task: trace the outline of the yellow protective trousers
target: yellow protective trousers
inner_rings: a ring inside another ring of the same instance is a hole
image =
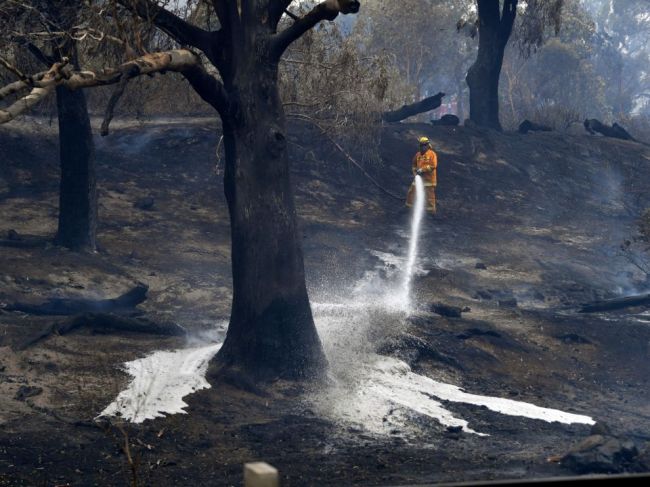
[[[426,194],[427,204],[426,210],[431,213],[436,213],[436,201],[435,186],[431,185],[425,185],[425,190]],[[413,206],[415,197],[415,185],[412,183],[407,193],[406,206],[411,207]]]

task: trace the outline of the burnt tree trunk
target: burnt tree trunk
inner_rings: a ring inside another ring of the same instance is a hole
[[[58,229],[55,240],[57,244],[75,250],[94,250],[96,245],[97,202],[94,145],[85,96],[82,90],[72,90],[60,85],[56,90],[58,116],[60,163],[61,175],[60,183]]]
[[[56,86],[56,92],[59,134],[60,180],[58,227],[54,241],[59,245],[75,250],[95,250],[96,244],[97,204],[94,145],[85,95],[82,90],[71,90],[63,86]],[[35,46],[30,44],[30,50],[35,57],[48,66],[67,57],[72,65],[79,69],[76,41],[70,38],[60,44],[53,42],[51,46],[52,55],[47,55]],[[66,29],[70,28],[78,18],[81,3],[64,1],[48,2],[44,9],[44,15],[51,18]]]
[[[466,79],[470,92],[470,118],[476,125],[501,130],[501,126],[499,118],[499,82],[506,45],[509,39],[516,16],[516,11],[518,0],[505,0],[501,11],[499,0],[477,0],[479,21],[479,48],[477,58],[469,70]]]
[[[252,56],[242,63],[248,65],[236,77],[228,91],[238,93],[235,103],[238,116],[226,121],[224,128],[224,143],[226,158],[224,182],[231,222],[232,242],[233,301],[227,337],[216,361],[228,366],[241,367],[256,376],[277,376],[289,378],[311,377],[324,371],[326,362],[313,319],[305,283],[303,256],[289,171],[284,114],[277,87],[277,66]]]

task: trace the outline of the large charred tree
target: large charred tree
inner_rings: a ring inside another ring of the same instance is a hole
[[[231,220],[233,296],[231,315],[226,339],[215,361],[216,369],[233,368],[260,378],[269,377],[302,378],[320,375],[326,367],[326,359],[314,324],[305,282],[303,256],[290,177],[284,112],[278,89],[278,65],[281,57],[290,44],[323,20],[333,20],[340,14],[357,13],[361,4],[354,0],[325,0],[281,31],[277,26],[292,0],[251,0],[239,2],[220,0],[212,1],[221,26],[217,32],[205,31],[145,1],[122,0],[122,4],[144,17],[150,16],[155,24],[182,44],[200,49],[218,70],[221,81],[197,66],[183,73],[201,97],[216,109],[222,120],[226,159],[224,185]]]
[[[479,25],[479,46],[477,58],[469,70],[466,79],[470,92],[470,118],[476,125],[502,130],[499,118],[499,82],[503,61],[506,46],[511,35],[517,11],[518,0],[503,0],[502,6],[500,0],[477,0]]]

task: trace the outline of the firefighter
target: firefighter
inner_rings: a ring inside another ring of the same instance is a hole
[[[413,158],[412,169],[414,175],[420,175],[423,180],[425,188],[427,201],[427,211],[432,214],[436,214],[436,199],[435,190],[437,183],[437,155],[432,149],[428,137],[421,137],[419,140],[419,150]],[[406,205],[412,208],[415,195],[415,186],[414,183],[410,186],[407,196]]]

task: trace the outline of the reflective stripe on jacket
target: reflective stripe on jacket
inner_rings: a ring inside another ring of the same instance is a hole
[[[423,179],[424,177],[425,186],[437,186],[437,155],[432,149],[428,149],[423,155],[419,150],[414,157],[412,165],[414,174],[419,169],[424,172]],[[427,175],[431,176],[427,182]]]

